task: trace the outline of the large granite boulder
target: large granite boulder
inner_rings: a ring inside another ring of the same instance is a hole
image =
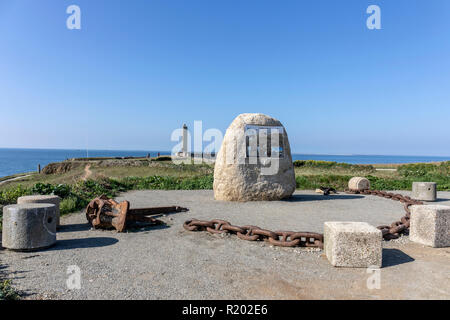
[[[240,114],[231,124],[227,130],[220,150],[217,154],[214,173],[214,195],[216,200],[239,201],[275,200],[290,197],[295,190],[296,186],[295,175],[287,133],[280,121],[263,114]]]

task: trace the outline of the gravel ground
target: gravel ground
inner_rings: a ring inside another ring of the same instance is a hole
[[[148,228],[120,234],[113,231],[92,230],[86,225],[84,213],[75,213],[60,219],[63,226],[57,235],[58,241],[54,247],[43,252],[23,253],[0,250],[1,271],[14,280],[13,284],[30,299],[398,299],[450,299],[450,248],[432,249],[410,242],[407,237],[384,243],[381,289],[368,290],[366,285],[369,275],[365,269],[333,268],[318,249],[272,247],[268,243],[243,241],[234,236],[211,235],[205,232],[187,232],[182,227],[182,223],[189,218],[208,219],[216,218],[227,220],[236,225],[250,224],[273,230],[285,230],[323,232],[323,221],[366,221],[376,226],[398,220],[404,213],[402,205],[394,201],[373,196],[339,194],[326,197],[311,191],[297,191],[291,200],[284,201],[239,203],[214,201],[212,191],[203,191],[136,191],[123,194],[118,200],[128,199],[134,207],[177,205],[190,208],[189,212],[172,214],[161,218],[168,224],[164,227]],[[81,290],[67,290],[67,267],[77,265],[81,271]],[[450,205],[450,192],[439,192],[439,204]]]

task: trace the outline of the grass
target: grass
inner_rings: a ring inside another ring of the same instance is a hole
[[[37,183],[32,187],[25,187],[20,184],[13,188],[4,189],[0,191],[0,205],[7,205],[17,202],[18,197],[33,194],[52,194],[60,196],[62,199],[60,206],[60,210],[61,214],[66,214],[84,209],[92,199],[101,195],[105,195],[112,198],[116,196],[121,192],[133,190],[189,190],[212,189],[213,178],[212,173],[208,175],[187,177],[183,176],[178,177],[172,176],[159,176],[137,177],[113,178],[103,177],[96,179],[80,180],[73,184],[61,184]],[[1,225],[1,214],[0,216],[0,227]]]

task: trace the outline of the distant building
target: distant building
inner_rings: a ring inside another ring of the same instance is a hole
[[[183,125],[182,138],[182,154],[184,157],[188,156],[188,128],[186,124]]]
[[[176,153],[176,157],[190,159],[198,158],[196,159],[202,159],[202,161],[212,162],[216,161],[215,160],[216,155],[214,151],[210,154],[204,154],[201,152],[190,152],[188,147],[189,143],[188,139],[189,135],[188,128],[186,124],[183,124],[182,131],[182,147],[180,151]]]

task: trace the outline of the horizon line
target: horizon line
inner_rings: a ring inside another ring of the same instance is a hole
[[[0,150],[55,150],[78,151],[111,151],[134,152],[162,152],[171,154],[171,152],[167,150],[142,150],[134,149],[101,149],[71,148],[40,148],[8,147],[0,147]],[[383,156],[406,157],[429,157],[450,158],[450,155],[418,155],[394,154],[372,154],[354,153],[344,154],[322,153],[305,153],[291,152],[292,155],[320,156],[373,156]]]

